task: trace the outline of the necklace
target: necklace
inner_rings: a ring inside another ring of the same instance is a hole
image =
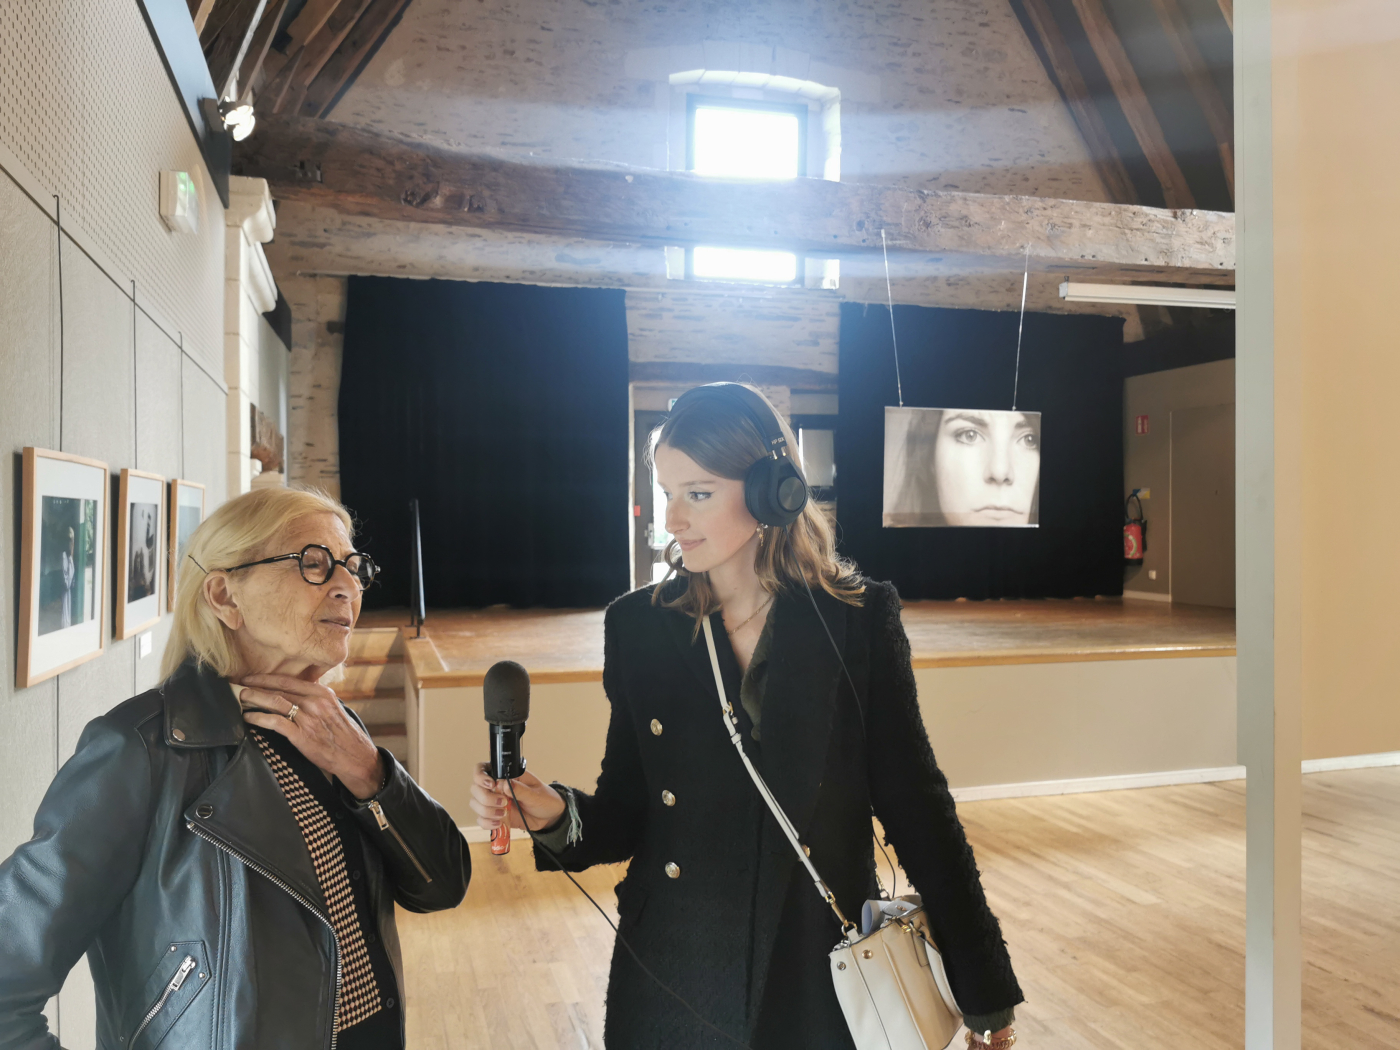
[[[730,628],[726,625],[727,634],[731,636],[735,633],[740,630],[771,604],[772,598],[771,593],[767,598],[759,607],[737,626]]]

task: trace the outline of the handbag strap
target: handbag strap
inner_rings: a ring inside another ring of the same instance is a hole
[[[702,625],[720,703],[722,717],[729,737],[758,791],[793,848],[798,859],[806,869],[819,894],[832,910],[848,939],[858,928],[844,916],[831,892],[818,873],[800,842],[795,828],[744,750],[741,737],[733,718],[733,707],[728,701],[716,649],[710,618],[704,617]]]

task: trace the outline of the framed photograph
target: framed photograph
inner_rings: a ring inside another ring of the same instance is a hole
[[[25,689],[97,656],[104,651],[108,536],[109,473],[107,463],[59,452],[29,447],[23,449],[21,550],[17,686]]]
[[[167,489],[166,479],[161,476],[123,468],[120,477],[118,508],[118,577],[115,634],[117,639],[127,639],[155,625],[163,610],[162,573],[164,545],[163,515]]]
[[[205,510],[205,488],[202,484],[176,478],[170,483],[169,513],[169,526],[168,608],[174,608],[178,575],[192,533],[203,522]]]
[[[1038,527],[1041,450],[1041,413],[999,410],[886,407],[883,512],[884,527],[984,527],[1015,528]]]

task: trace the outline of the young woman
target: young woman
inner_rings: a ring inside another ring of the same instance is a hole
[[[865,580],[835,554],[832,528],[815,505],[806,504],[787,527],[763,527],[754,514],[769,516],[759,477],[778,432],[791,449],[792,433],[757,390],[717,383],[685,394],[653,438],[655,473],[667,497],[669,579],[620,598],[606,612],[604,684],[613,709],[600,776],[593,795],[525,775],[512,783],[520,808],[508,804],[510,784],[495,781],[479,766],[471,804],[484,828],[526,823],[569,870],[631,859],[628,874],[617,889],[621,933],[647,967],[725,1036],[700,1023],[616,947],[609,982],[605,1045],[618,1050],[731,1046],[847,1050],[853,1045],[833,988],[827,956],[841,933],[744,770],[721,720],[701,618],[710,617],[723,676],[747,748],[846,915],[858,915],[865,900],[877,895],[871,816],[872,807],[927,908],[968,1026],[1006,1046],[1014,1007],[1022,998],[996,919],[987,906],[973,857],[920,719],[907,640],[894,587]],[[555,868],[544,851],[536,851],[537,868]]]

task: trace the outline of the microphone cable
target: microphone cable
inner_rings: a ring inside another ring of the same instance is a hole
[[[747,1050],[753,1050],[748,1044],[730,1035],[703,1017],[689,1002],[653,973],[641,960],[637,953],[622,935],[607,913],[598,903],[578,882],[554,853],[537,840],[534,830],[530,829],[523,810],[519,804],[513,780],[506,780],[510,787],[511,796],[521,817],[522,824],[530,837],[534,848],[541,850],[588,900],[614,931],[618,942],[622,944],[639,968],[658,986],[677,1001],[701,1024],[730,1042]]]
[[[614,931],[617,942],[621,943],[636,964],[649,979],[674,999],[702,1025],[732,1043],[747,1050],[753,1050],[748,1044],[724,1031],[705,1018],[683,997],[658,977],[643,963],[635,950],[622,935],[607,913],[566,868],[558,856],[540,842],[530,827],[516,795],[514,781],[507,779],[512,799],[521,817],[522,825],[531,839],[532,847],[543,852],[558,868],[599,913]],[[821,613],[809,584],[803,573],[803,583],[815,613],[837,657],[852,694],[861,721],[863,738],[868,741],[864,712],[861,705],[859,695],[842,653]],[[893,889],[897,890],[898,882],[897,869],[884,846],[872,829],[872,837],[891,868]]]

